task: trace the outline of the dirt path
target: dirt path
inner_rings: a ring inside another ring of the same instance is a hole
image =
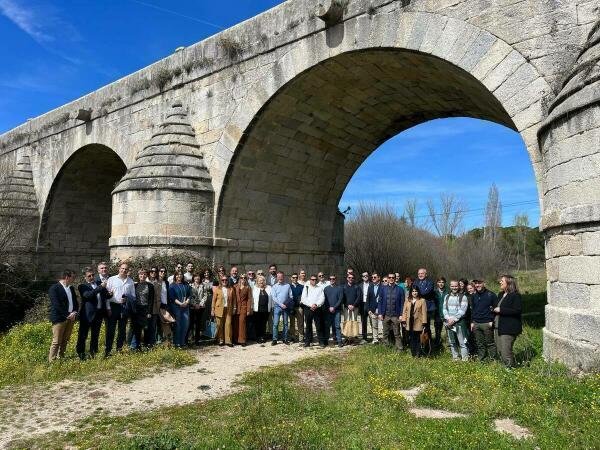
[[[65,431],[73,429],[76,422],[95,413],[103,413],[111,415],[125,415],[131,412],[209,399],[232,393],[240,388],[232,384],[242,374],[266,366],[289,363],[301,358],[335,350],[321,350],[316,347],[305,349],[297,345],[279,345],[275,347],[252,345],[245,348],[209,347],[194,351],[198,359],[196,364],[179,369],[165,370],[153,376],[126,383],[98,380],[84,381],[65,381],[46,387],[5,388],[0,390],[0,448],[4,448],[11,440],[54,431]]]

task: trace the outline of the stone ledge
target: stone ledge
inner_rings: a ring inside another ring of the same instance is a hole
[[[109,247],[122,247],[149,246],[155,245],[160,246],[213,246],[213,239],[209,237],[193,236],[168,236],[152,235],[150,236],[134,236],[112,237],[109,240]]]

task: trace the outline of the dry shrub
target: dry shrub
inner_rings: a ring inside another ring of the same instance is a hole
[[[378,272],[382,274],[398,272],[403,276],[409,274],[414,275],[419,267],[426,267],[431,276],[460,277],[469,278],[494,275],[505,268],[505,258],[486,241],[466,235],[447,241],[425,230],[409,225],[406,220],[398,216],[392,207],[369,204],[360,204],[355,216],[345,224],[345,260],[347,265],[361,271]]]

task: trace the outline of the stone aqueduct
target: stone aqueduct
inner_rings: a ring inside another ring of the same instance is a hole
[[[274,262],[285,268],[339,268],[343,254],[343,221],[336,204],[356,168],[386,139],[410,127],[435,118],[465,116],[491,120],[518,131],[525,142],[536,175],[546,243],[548,298],[544,344],[546,357],[586,369],[599,365],[600,355],[600,16],[598,0],[411,0],[356,0],[344,1],[290,0],[256,17],[172,55],[148,67],[22,125],[0,136],[0,163],[7,178],[0,189],[1,214],[20,217],[20,254],[28,253],[53,270],[106,258],[148,254],[157,251],[192,250],[224,262],[255,266]]]

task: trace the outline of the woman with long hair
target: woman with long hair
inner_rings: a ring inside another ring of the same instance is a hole
[[[514,367],[514,360],[513,347],[517,336],[522,332],[522,299],[515,278],[509,275],[502,275],[500,279],[500,285],[501,291],[498,296],[498,300],[494,307],[493,311],[495,315],[494,326],[494,334],[497,350],[502,363],[506,367]]]
[[[242,274],[240,277],[239,283],[235,285],[237,292],[237,309],[233,317],[233,339],[234,343],[239,344],[243,347],[245,347],[247,338],[246,327],[246,318],[251,315],[253,311],[252,288],[248,283],[248,279],[247,274]]]
[[[405,301],[401,321],[408,333],[409,342],[412,356],[415,357],[420,357],[421,334],[426,334],[427,324],[427,307],[426,302],[421,296],[419,288],[416,286],[410,287],[410,295],[409,300]]]
[[[174,332],[174,347],[183,347],[186,343],[185,341],[189,324],[189,307],[191,292],[189,285],[185,281],[184,275],[180,270],[174,274],[174,283],[169,286],[169,290],[173,301],[172,309],[175,317]]]
[[[271,287],[266,285],[266,277],[259,275],[256,283],[252,290],[252,299],[253,319],[257,342],[261,343],[265,343],[265,332],[270,312],[273,306],[273,299],[271,293]]]

